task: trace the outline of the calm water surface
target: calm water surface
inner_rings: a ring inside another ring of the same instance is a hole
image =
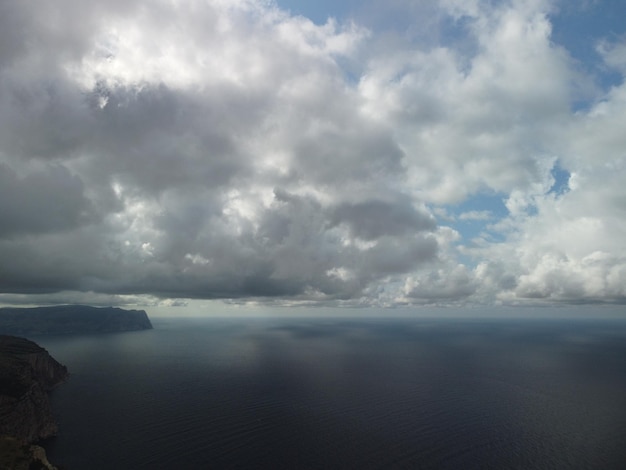
[[[567,320],[501,320],[469,321],[447,320],[214,319],[206,320],[154,319],[155,330],[119,334],[33,337],[70,370],[72,378],[53,392],[53,404],[60,426],[60,435],[46,445],[50,460],[67,470],[247,468],[295,469],[346,468],[503,469],[626,468],[626,322]]]

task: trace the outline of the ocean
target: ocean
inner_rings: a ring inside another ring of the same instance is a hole
[[[32,337],[70,370],[70,380],[52,391],[52,404],[59,423],[59,436],[45,443],[50,461],[66,470],[131,469],[393,469],[626,469],[626,322],[613,320],[310,319],[170,319],[154,318],[154,330],[113,334]]]

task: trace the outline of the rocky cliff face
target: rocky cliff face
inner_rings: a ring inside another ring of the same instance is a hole
[[[27,308],[0,308],[0,334],[22,335],[85,333],[104,333],[153,329],[145,310],[127,310],[110,307],[99,308],[79,305],[64,305],[58,306]]]
[[[20,439],[5,435],[0,437],[0,470],[59,470],[54,466],[48,461],[44,448],[39,446],[30,444]]]
[[[52,436],[57,432],[57,426],[53,418],[48,395],[49,390],[56,385],[64,381],[68,376],[67,369],[51,357],[46,350],[31,341],[21,338],[10,336],[0,335],[0,434],[9,435],[28,442],[32,442]]]

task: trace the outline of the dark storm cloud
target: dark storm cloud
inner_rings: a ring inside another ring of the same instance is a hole
[[[393,203],[377,200],[370,200],[357,203],[343,203],[336,208],[332,215],[332,224],[346,223],[355,236],[365,240],[373,240],[385,235],[401,236],[411,232],[432,231],[436,228],[436,222],[430,214],[416,210],[408,201],[402,201],[398,203]]]
[[[109,279],[116,273],[112,266],[110,255],[104,251],[105,244],[103,242],[105,236],[92,226],[62,232],[41,234],[36,237],[24,236],[0,240],[0,277],[0,289],[4,292],[29,293],[46,293],[67,290],[88,290],[94,279]]]
[[[50,165],[31,172],[21,177],[7,165],[0,162],[0,238],[21,235],[34,235],[51,232],[68,231],[85,224],[93,222],[96,218],[94,208],[86,196],[83,183],[79,177],[70,173],[65,167],[58,165]]]
[[[347,179],[372,183],[377,181],[381,175],[396,175],[402,172],[402,164],[403,152],[392,139],[390,134],[386,129],[372,128],[365,123],[352,120],[343,126],[329,129],[324,127],[305,130],[305,136],[299,139],[294,151],[297,156],[297,169],[301,170],[302,175],[313,179],[320,184],[338,185]],[[338,111],[335,115],[331,114],[328,117],[330,122],[341,120],[343,111]]]
[[[143,88],[139,90],[126,88],[111,90],[107,95],[107,106],[96,112],[98,133],[94,143],[103,158],[94,163],[97,169],[125,181],[137,189],[157,194],[169,188],[191,185],[215,186],[228,184],[229,179],[244,167],[229,134],[222,131],[224,125],[213,107],[198,103],[198,97],[174,91],[164,86]]]
[[[383,275],[407,273],[421,264],[425,262],[434,260],[436,255],[438,246],[435,238],[420,235],[405,238],[385,237],[373,248],[367,251],[367,255],[361,258],[361,262],[364,267],[363,272],[375,273],[379,276]]]
[[[0,114],[0,134],[3,150],[13,157],[49,159],[67,158],[74,155],[88,139],[93,127],[91,115],[85,95],[73,85],[67,83],[63,78],[52,75],[45,76],[45,81],[31,81],[30,77],[13,76],[8,73],[0,75],[0,104],[3,108]]]

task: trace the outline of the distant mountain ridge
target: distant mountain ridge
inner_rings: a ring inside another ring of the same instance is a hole
[[[143,310],[126,310],[114,307],[96,307],[81,305],[61,305],[55,306],[24,308],[5,307],[0,309],[0,334],[13,335],[66,334],[75,333],[103,333],[144,330],[153,328],[147,313]]]

